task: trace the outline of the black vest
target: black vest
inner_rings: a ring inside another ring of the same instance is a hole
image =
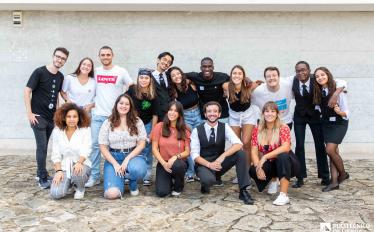
[[[169,79],[167,80],[169,85],[168,86],[167,88],[162,87],[156,80],[156,79],[152,76],[155,86],[157,97],[158,108],[157,112],[158,116],[158,122],[163,121],[164,116],[166,113],[168,109],[168,106],[171,100],[170,95],[169,97],[169,92],[171,80]]]
[[[200,144],[200,156],[210,162],[211,162],[218,158],[225,150],[225,124],[218,121],[218,125],[216,133],[216,142],[213,144],[209,144],[206,132],[204,126],[205,122],[197,127],[198,136]]]
[[[300,84],[299,80],[295,77],[293,81],[293,85],[292,88],[295,98],[296,103],[294,112],[294,116],[305,117],[305,116],[314,117],[319,117],[319,111],[315,110],[315,105],[313,104],[314,90],[314,77],[310,76],[310,86],[309,91],[307,96],[302,96],[300,92]]]
[[[334,109],[329,107],[328,104],[328,103],[331,96],[330,93],[328,96],[324,97],[322,95],[321,102],[321,106],[320,104],[322,116],[322,121],[326,123],[331,123],[333,124],[342,122],[344,119],[334,111]],[[335,120],[331,121],[330,118],[335,118]]]

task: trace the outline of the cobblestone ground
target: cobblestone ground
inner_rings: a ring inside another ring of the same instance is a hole
[[[131,197],[127,189],[124,199],[111,201],[103,199],[102,185],[87,189],[85,200],[74,200],[71,195],[62,200],[56,201],[49,199],[49,190],[42,190],[37,187],[35,179],[35,159],[31,156],[0,156],[0,231],[150,231],[303,231],[320,231],[320,223],[329,222],[334,227],[347,228],[347,226],[365,226],[361,231],[374,231],[374,160],[362,160],[346,161],[346,167],[350,174],[351,178],[340,186],[340,190],[322,194],[319,181],[316,177],[316,169],[314,160],[308,160],[309,174],[305,187],[298,189],[290,189],[291,204],[286,206],[273,206],[272,201],[276,197],[258,192],[256,188],[252,188],[251,192],[256,201],[254,206],[243,205],[238,199],[238,188],[230,182],[235,172],[231,171],[223,177],[224,186],[213,188],[210,195],[200,195],[198,182],[188,183],[182,195],[178,197],[157,198],[154,193],[154,186],[148,187],[140,186],[140,195],[136,197]]]

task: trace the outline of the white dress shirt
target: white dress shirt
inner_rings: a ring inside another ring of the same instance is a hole
[[[299,81],[299,90],[302,97],[303,95],[303,87],[304,83],[306,85],[306,89],[309,94],[310,92],[310,77],[307,82],[303,83],[304,82]]]
[[[155,69],[152,73],[153,77],[154,77],[158,84],[160,84],[160,76],[159,78],[160,72],[156,70]],[[162,74],[162,75],[164,79],[165,85],[166,83],[166,87],[168,87],[169,83],[168,85],[167,75],[166,77],[166,72],[165,72],[163,73]]]
[[[200,157],[200,142],[199,140],[197,128],[194,128],[191,135],[191,142],[190,147],[191,145],[191,151],[190,155],[194,161],[199,155]],[[226,122],[225,124],[225,141],[227,141],[231,143],[232,144],[242,144],[241,140],[238,138],[231,128]],[[204,123],[204,127],[208,141],[209,141],[209,137],[211,132],[211,127],[208,123]],[[218,136],[217,134],[218,122],[214,127],[215,135],[216,140]]]
[[[92,144],[91,139],[91,128],[77,128],[69,140],[64,130],[62,130],[57,127],[55,127],[52,133],[52,137],[53,141],[51,159],[53,163],[61,162],[61,169],[65,171],[69,179],[70,175],[71,177],[73,163],[76,163],[80,158],[80,156],[85,157],[84,165],[91,167],[91,163],[89,158],[88,158],[91,152],[91,148]]]

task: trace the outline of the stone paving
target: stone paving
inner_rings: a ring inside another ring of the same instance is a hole
[[[131,197],[127,190],[124,199],[111,201],[103,198],[102,185],[87,189],[85,200],[75,200],[70,196],[58,201],[50,200],[48,190],[42,190],[36,185],[35,176],[35,161],[33,156],[0,156],[0,231],[150,231],[296,231],[320,231],[320,223],[330,222],[333,228],[347,228],[347,226],[360,226],[365,228],[358,230],[331,230],[335,231],[374,231],[374,164],[374,160],[350,160],[345,162],[351,178],[340,186],[340,190],[322,194],[319,180],[315,177],[316,169],[314,160],[308,160],[309,174],[305,187],[298,189],[290,189],[291,204],[286,206],[273,206],[272,201],[276,197],[258,192],[256,188],[252,188],[251,192],[256,201],[254,206],[244,205],[238,199],[238,188],[230,182],[235,172],[231,171],[223,177],[224,186],[213,188],[210,195],[201,195],[199,191],[199,182],[187,183],[185,190],[180,197],[157,198],[154,193],[154,186],[148,187],[140,186],[140,195],[136,197]]]

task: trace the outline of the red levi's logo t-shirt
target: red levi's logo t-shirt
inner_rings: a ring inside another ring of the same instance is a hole
[[[119,76],[115,76],[101,75],[97,75],[97,83],[110,84],[115,84],[118,77]]]

